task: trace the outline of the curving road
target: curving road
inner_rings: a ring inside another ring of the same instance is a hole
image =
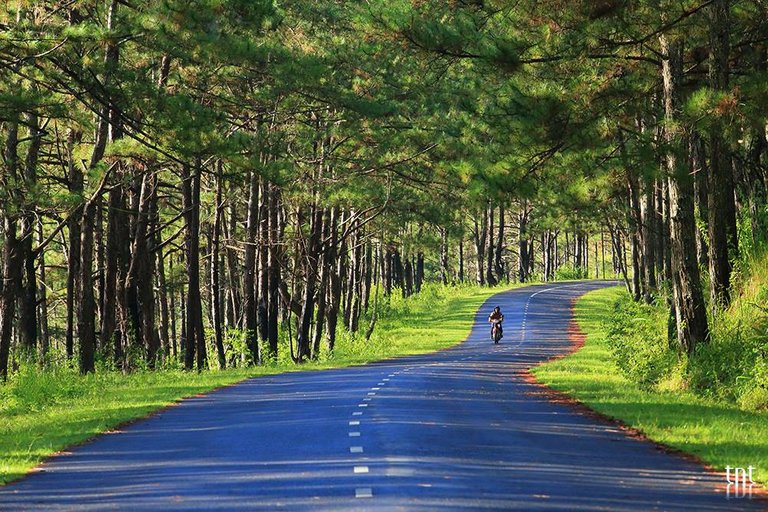
[[[585,416],[564,405],[550,403],[520,376],[522,371],[551,356],[567,351],[571,299],[607,283],[586,282],[529,287],[499,294],[480,309],[470,339],[455,348],[431,355],[399,359],[366,366],[322,372],[294,373],[256,379],[197,398],[190,399],[151,418],[49,460],[40,471],[0,489],[0,510],[246,510],[269,509],[304,510],[607,510],[616,511],[689,510],[693,511],[762,509],[764,501],[726,498],[722,477],[684,459],[664,453],[648,443],[629,438],[618,429]],[[506,315],[504,340],[496,347],[489,341],[485,319],[493,305],[500,305]]]

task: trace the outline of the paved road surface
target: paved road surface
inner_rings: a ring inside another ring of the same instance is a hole
[[[48,461],[40,472],[0,489],[0,510],[245,510],[268,509],[303,510],[609,510],[618,511],[681,510],[701,511],[761,509],[765,502],[725,498],[721,476],[709,474],[697,465],[625,436],[621,431],[574,412],[566,406],[549,403],[519,376],[521,371],[568,348],[567,330],[570,300],[605,283],[541,285],[497,295],[478,312],[476,326],[466,343],[434,355],[407,358],[361,367],[313,373],[295,373],[251,380],[200,398],[191,399],[156,416]],[[497,347],[489,341],[485,317],[497,303],[506,314],[505,337]]]

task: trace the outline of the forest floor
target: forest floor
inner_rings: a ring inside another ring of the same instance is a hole
[[[587,338],[582,348],[568,356],[543,364],[532,371],[538,381],[569,396],[599,413],[617,420],[640,435],[666,446],[694,456],[718,471],[725,471],[726,467],[754,467],[753,479],[763,485],[768,484],[768,413],[743,410],[736,404],[714,399],[706,399],[689,392],[677,390],[671,391],[643,390],[622,376],[615,364],[606,336],[607,330],[606,320],[610,318],[614,302],[626,292],[623,288],[615,287],[590,292],[579,299],[575,304],[576,321]]]
[[[221,371],[187,372],[173,369],[158,371],[138,371],[127,374],[111,371],[102,371],[82,377],[73,369],[61,367],[42,371],[33,366],[22,367],[6,384],[0,386],[0,484],[15,480],[28,472],[49,456],[167,407],[185,398],[201,394],[254,377],[294,371],[308,371],[359,365],[394,357],[427,353],[450,347],[464,340],[470,333],[477,308],[489,297],[513,285],[491,288],[426,286],[420,294],[406,299],[394,295],[389,302],[382,301],[378,320],[371,340],[366,342],[361,334],[356,339],[346,334],[339,337],[333,356],[322,354],[317,360],[300,365],[292,364],[286,342],[280,347],[282,354],[275,363],[254,367]],[[359,328],[366,331],[367,323]]]

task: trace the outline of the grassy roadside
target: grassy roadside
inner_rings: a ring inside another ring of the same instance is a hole
[[[396,296],[388,303],[381,302],[380,317],[370,342],[346,336],[339,337],[333,358],[325,355],[316,361],[299,366],[293,365],[287,355],[288,348],[285,344],[280,348],[284,355],[274,364],[260,367],[196,373],[171,370],[153,372],[141,371],[126,375],[114,372],[103,372],[83,377],[68,369],[40,371],[33,367],[25,368],[4,385],[0,385],[0,485],[24,475],[48,456],[132,420],[146,416],[185,397],[193,396],[252,377],[292,371],[317,370],[363,364],[391,357],[425,353],[449,347],[465,339],[471,330],[475,311],[489,297],[507,287],[488,289],[473,287],[446,288],[429,285],[419,295],[406,300]]]
[[[575,314],[580,327],[588,335],[584,347],[577,352],[562,359],[547,363],[534,369],[533,373],[540,382],[569,395],[593,409],[640,430],[653,440],[697,456],[716,469],[723,471],[726,465],[744,467],[753,465],[755,481],[768,485],[768,413],[745,411],[734,404],[719,400],[702,398],[686,391],[643,390],[623,377],[615,365],[606,337],[606,321],[615,302],[625,291],[621,288],[610,288],[590,292],[577,301]]]

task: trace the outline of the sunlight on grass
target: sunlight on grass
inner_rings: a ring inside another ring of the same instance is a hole
[[[200,373],[171,370],[153,372],[140,371],[126,375],[114,372],[102,372],[82,377],[73,369],[59,368],[42,372],[33,366],[25,367],[5,385],[0,385],[0,484],[22,476],[48,456],[134,419],[143,417],[183,398],[196,395],[252,377],[291,371],[318,370],[363,364],[392,357],[425,353],[449,347],[463,341],[470,333],[476,310],[489,297],[509,287],[492,288],[427,286],[420,295],[405,299],[394,295],[390,301],[381,303],[380,319],[370,341],[341,332],[333,356],[326,354],[319,359],[299,366],[291,364],[286,341],[280,348],[284,355],[273,365],[223,371],[208,371]],[[362,332],[368,326],[361,323]]]
[[[564,392],[597,411],[620,420],[642,431],[653,440],[698,456],[718,470],[724,470],[725,466],[755,467],[755,480],[764,484],[768,483],[768,413],[741,410],[737,405],[699,397],[684,391],[642,390],[622,376],[615,365],[607,342],[605,321],[609,318],[614,303],[625,291],[621,288],[610,288],[590,292],[578,300],[576,306],[576,316],[581,329],[589,335],[583,348],[570,356],[536,367],[533,372],[539,381],[553,388]]]

